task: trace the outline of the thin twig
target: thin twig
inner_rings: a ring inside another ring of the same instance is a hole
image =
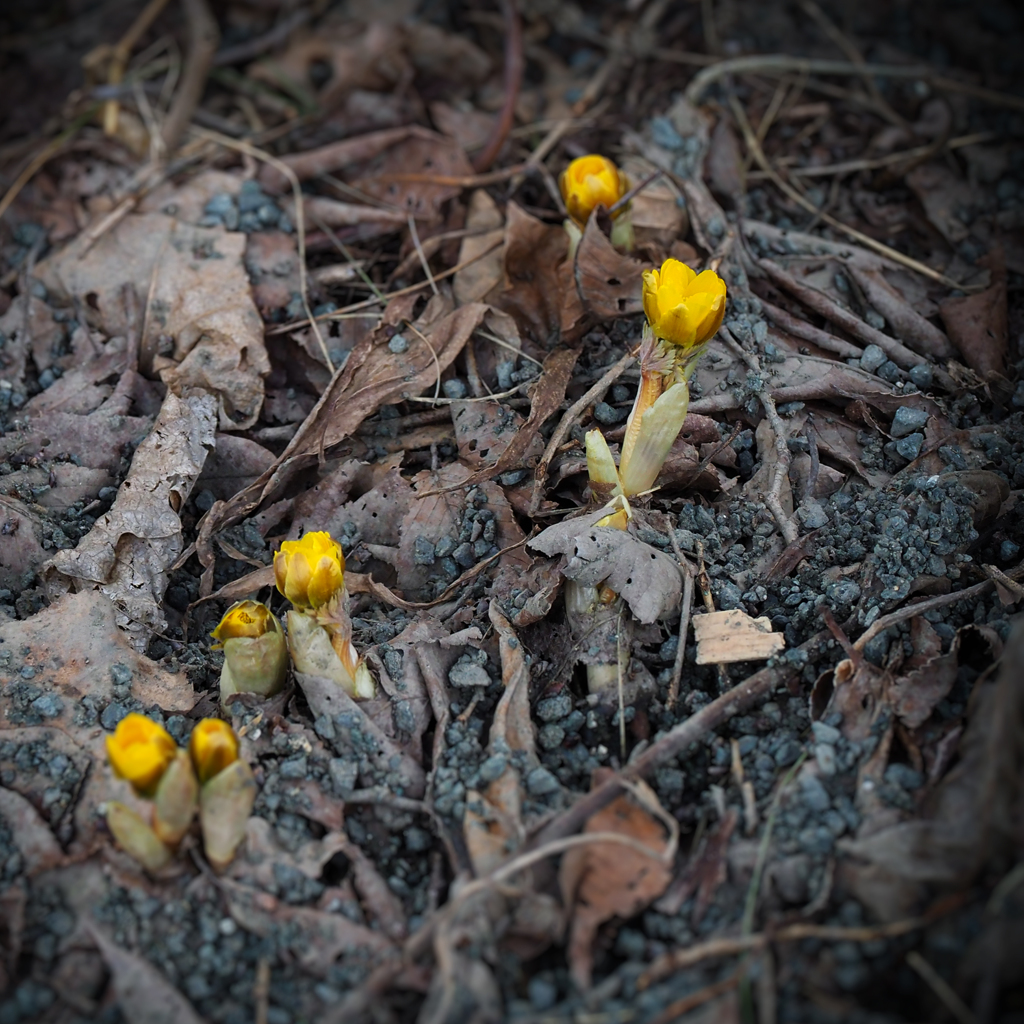
[[[535,514],[543,498],[543,491],[547,473],[550,464],[581,413],[593,402],[600,400],[611,385],[637,357],[637,352],[628,352],[606,370],[596,383],[579,399],[568,408],[552,435],[536,468],[533,492],[531,497],[530,514]]]
[[[273,167],[288,180],[293,192],[295,203],[295,222],[299,263],[300,291],[304,310],[312,327],[328,369],[333,374],[335,369],[326,344],[309,303],[306,258],[304,210],[300,184],[295,172],[285,163],[269,153],[242,140],[236,140],[208,129],[194,128],[194,134],[264,162]]]
[[[731,90],[729,96],[730,104],[750,152],[756,162],[778,188],[790,199],[831,226],[865,247],[951,289],[971,290],[966,286],[953,280],[925,264],[906,255],[849,226],[816,206],[777,173],[768,160],[750,125],[745,111]]]
[[[410,213],[408,216],[408,225],[412,241],[428,282],[434,294],[439,295],[440,293],[437,284],[420,240],[414,217]]]
[[[214,67],[222,67],[250,60],[286,41],[292,32],[309,21],[313,13],[307,6],[294,12],[264,34],[237,44],[218,50],[215,55],[213,63]]]
[[[202,96],[208,74],[212,67],[220,35],[218,25],[205,0],[183,0],[188,24],[189,36],[188,54],[185,71],[164,124],[162,135],[164,154],[168,157],[174,154],[189,124]]]
[[[668,709],[673,709],[678,698],[685,657],[685,652],[693,603],[694,585],[692,568],[680,549],[673,530],[669,530],[669,538],[683,575],[683,588],[682,603],[678,633],[678,644],[673,667],[673,673],[668,692],[666,703]]]
[[[977,1024],[977,1017],[942,976],[925,958],[915,951],[911,951],[906,956],[906,962],[927,984],[946,1008],[957,1020],[961,1024]]]
[[[524,67],[523,43],[521,21],[515,0],[501,0],[505,37],[504,98],[502,107],[484,147],[474,162],[474,169],[477,173],[487,171],[497,157],[514,122],[515,110],[522,82]]]

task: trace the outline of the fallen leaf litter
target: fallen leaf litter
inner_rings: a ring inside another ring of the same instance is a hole
[[[158,1021],[563,1020],[763,1020],[1009,1020],[1022,998],[1014,964],[1021,896],[1024,631],[1013,622],[1022,594],[1021,196],[1020,101],[1013,88],[1014,11],[910,10],[911,32],[865,10],[849,26],[810,0],[798,9],[709,3],[675,15],[659,3],[583,13],[503,0],[500,12],[389,10],[368,21],[299,6],[293,14],[157,2],[108,26],[81,22],[86,80],[23,92],[38,23],[13,39],[0,249],[0,1021]],[[111,839],[110,806],[143,816],[149,804],[110,771],[105,742],[131,712],[161,723],[182,760],[197,722],[219,716],[221,661],[207,637],[231,604],[260,596],[299,634],[325,628],[373,684],[354,695],[319,671],[226,698],[252,803],[211,791],[198,819],[171,820],[149,875]],[[587,431],[601,430],[613,470],[627,462],[642,324],[642,273],[671,259],[719,274],[729,291],[723,326],[689,380],[689,414],[650,494],[630,494],[627,530],[589,499]],[[312,622],[273,593],[275,551],[321,530],[340,543],[349,602]],[[571,588],[590,588],[612,611],[601,620],[566,614]],[[938,72],[921,62],[945,45],[964,70]],[[583,217],[595,183],[612,207]],[[869,69],[848,26],[876,49]]]

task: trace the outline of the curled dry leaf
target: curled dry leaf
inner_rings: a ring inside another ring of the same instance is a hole
[[[563,264],[568,275],[566,286],[567,294],[563,296],[563,330],[570,330],[584,314],[589,314],[601,321],[641,313],[642,272],[649,266],[617,251],[599,227],[598,217],[590,217],[572,263]]]
[[[314,716],[324,715],[332,721],[338,733],[338,740],[343,743],[347,737],[352,745],[352,753],[364,758],[369,770],[361,776],[364,785],[369,786],[386,783],[395,794],[416,798],[421,797],[425,789],[425,777],[422,767],[412,758],[401,750],[348,694],[335,682],[327,678],[296,672],[296,680],[306,697]],[[371,743],[373,750],[368,752],[367,745]]]
[[[475,301],[488,301],[494,290],[502,284],[504,273],[504,254],[500,244],[505,238],[504,220],[495,202],[485,190],[477,189],[470,196],[466,219],[466,230],[479,233],[469,234],[461,242],[457,264],[469,263],[454,275],[453,290],[457,304],[462,305]]]
[[[1009,346],[1007,291],[1007,273],[1002,247],[996,244],[984,262],[991,268],[992,284],[983,291],[974,294],[947,298],[940,305],[940,311],[950,337],[969,367],[986,379],[1005,372]]]
[[[930,716],[934,708],[949,692],[956,681],[959,660],[960,632],[952,641],[948,653],[943,654],[941,639],[927,620],[919,615],[910,621],[910,635],[913,652],[903,663],[901,673],[890,683],[888,698],[896,715],[911,729],[923,724]]]
[[[250,427],[258,417],[264,396],[263,379],[270,371],[261,318],[254,303],[243,259],[247,242],[245,234],[182,223],[167,215],[154,213],[129,215],[95,244],[84,257],[85,234],[37,266],[36,274],[54,296],[68,302],[77,300],[98,309],[104,329],[110,335],[131,333],[122,292],[126,283],[147,299],[150,312],[141,346],[143,367],[154,366],[168,386],[182,395],[188,387],[204,387],[217,395],[220,430],[238,430]],[[164,350],[163,338],[173,339],[171,358],[155,354]]]
[[[64,853],[52,832],[29,801],[17,792],[0,787],[0,820],[5,821],[11,832],[14,847],[21,856],[25,872],[30,876],[58,866],[64,862]]]
[[[213,446],[218,404],[211,394],[197,393],[181,398],[169,391],[153,429],[137,449],[128,474],[110,511],[101,517],[74,551],[59,551],[52,561],[49,584],[55,592],[70,585],[97,587],[121,609],[124,625],[140,650],[149,642],[151,629],[161,633],[167,628],[162,603],[170,569],[183,550],[182,528],[178,512],[186,502]]]
[[[528,546],[549,555],[562,554],[568,559],[562,574],[584,586],[597,586],[603,583],[625,600],[636,618],[643,623],[650,623],[666,617],[678,606],[682,589],[679,568],[671,558],[625,531],[613,528],[584,525],[588,519],[592,521],[604,513],[598,513],[549,528],[528,542]],[[574,524],[580,524],[577,530],[567,529]]]
[[[83,925],[95,942],[110,970],[119,1008],[124,1017],[136,1024],[203,1024],[202,1020],[174,985],[150,963],[115,944],[102,929],[88,918],[83,918]]]
[[[671,866],[665,861],[672,844],[663,823],[630,795],[622,795],[588,819],[583,833],[616,833],[633,839],[642,849],[622,843],[599,840],[569,849],[562,858],[559,874],[559,884],[564,904],[571,913],[568,959],[573,980],[584,991],[590,988],[593,945],[599,926],[613,917],[627,918],[633,916],[663,893],[671,880]],[[644,802],[655,809],[660,807],[654,793],[641,783]],[[595,773],[594,786],[602,781]]]

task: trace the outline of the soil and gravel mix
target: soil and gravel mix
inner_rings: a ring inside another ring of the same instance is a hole
[[[1024,18],[1013,4],[629,0],[625,3],[210,0],[73,3],[0,12],[0,851],[0,1024],[354,1024],[528,1021],[738,1024],[1024,1020],[1024,510]],[[144,807],[111,771],[104,742],[132,711],[156,720],[184,747],[199,719],[221,715],[232,724],[259,788],[238,856],[217,873],[193,828],[165,869],[148,873],[115,843],[104,814],[113,799]],[[628,531],[597,527],[584,436],[598,427],[618,453],[640,379],[642,273],[670,258],[718,272],[729,290],[724,323],[693,374],[689,415],[652,491],[634,500]],[[276,695],[219,697],[223,656],[208,636],[234,601],[259,597],[284,618],[271,562],[282,541],[325,530],[342,545],[353,642],[376,682],[376,697],[357,701],[323,678],[297,673]],[[559,174],[588,152],[614,159],[630,186],[621,210],[598,209],[570,244]],[[569,607],[581,579],[608,592],[588,631]],[[712,649],[707,616],[724,613],[736,634]],[[613,229],[626,216],[636,241],[629,252]]]

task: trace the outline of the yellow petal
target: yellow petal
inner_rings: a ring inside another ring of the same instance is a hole
[[[684,295],[688,287],[697,277],[696,273],[686,264],[673,258],[665,259],[661,269],[660,288],[669,292],[668,296],[674,305]]]
[[[642,296],[644,311],[649,322],[653,325],[658,319],[658,311],[657,294],[659,279],[659,274],[657,270],[648,270],[643,272],[643,285]]]
[[[334,594],[341,588],[343,581],[343,575],[338,562],[327,555],[323,555],[320,559],[313,570],[307,589],[307,600],[311,607],[317,608],[327,603]]]
[[[696,344],[701,344],[711,338],[720,328],[725,312],[725,301],[723,297],[716,295],[712,299],[695,329]]]
[[[693,345],[695,340],[695,332],[686,305],[680,304],[666,311],[657,324],[653,325],[657,335],[674,344],[685,348]]]

